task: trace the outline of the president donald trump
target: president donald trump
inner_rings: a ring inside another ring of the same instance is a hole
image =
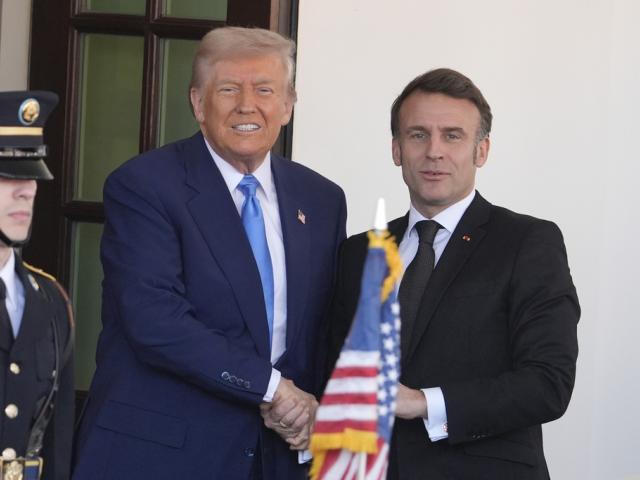
[[[323,353],[318,348],[332,289],[337,248],[345,235],[346,210],[343,190],[310,169],[270,153],[282,126],[289,122],[296,97],[293,85],[293,42],[267,30],[227,27],[211,31],[202,40],[194,61],[189,99],[201,130],[193,136],[131,159],[110,175],[104,187],[105,227],[100,253],[104,270],[102,329],[97,350],[97,367],[78,434],[74,479],[305,479],[302,450],[306,448],[315,411]]]

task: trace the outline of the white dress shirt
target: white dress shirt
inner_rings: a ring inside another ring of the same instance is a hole
[[[476,195],[474,189],[468,196],[439,213],[431,219],[424,217],[411,204],[407,228],[399,247],[399,252],[404,266],[408,266],[415,256],[417,252],[419,240],[415,225],[418,221],[427,220],[434,220],[442,226],[438,231],[434,240],[433,247],[435,255],[435,268],[452,234],[464,213]],[[447,418],[446,407],[443,394],[440,387],[422,389],[427,401],[427,417],[424,421],[425,427],[432,442],[448,438],[447,427]]]
[[[285,254],[283,237],[276,190],[271,169],[271,161],[269,152],[264,161],[252,174],[260,184],[256,191],[256,196],[260,204],[265,224],[265,231],[271,259],[274,281],[274,306],[273,329],[271,349],[271,363],[275,364],[285,351],[286,347],[287,291]],[[217,154],[205,139],[205,143],[229,190],[239,215],[240,215],[245,198],[241,190],[237,188],[244,175]],[[266,394],[262,399],[266,402],[270,402],[273,398],[281,377],[280,372],[273,368]]]
[[[265,224],[265,229],[272,265],[274,280],[274,319],[271,349],[271,363],[275,364],[285,351],[286,347],[287,291],[285,254],[283,237],[276,189],[271,170],[271,162],[269,152],[264,161],[252,174],[260,184],[256,191],[256,195],[261,207]],[[243,193],[237,187],[244,175],[223,159],[214,151],[205,139],[205,143],[229,190],[235,205],[240,216],[245,197]],[[263,398],[264,402],[271,402],[281,378],[281,373],[273,367],[267,390]],[[312,457],[309,450],[298,451],[298,462],[302,464],[310,461]]]
[[[6,296],[5,303],[12,327],[14,338],[18,336],[24,311],[25,297],[24,288],[15,270],[15,254],[12,248],[7,261],[0,271],[0,276],[4,282],[6,287]]]

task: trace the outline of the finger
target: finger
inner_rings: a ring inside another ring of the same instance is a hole
[[[290,450],[304,450],[308,448],[310,438],[307,433],[302,433],[295,437],[284,439],[290,446]]]
[[[259,407],[261,415],[264,417],[268,415],[270,415],[269,414],[271,410],[271,405],[267,403],[264,403],[259,406]]]
[[[298,404],[292,409],[287,412],[279,421],[282,426],[286,428],[291,428],[297,421],[299,417],[306,415],[308,418],[308,411],[304,405]],[[299,423],[298,427],[299,429],[301,425]],[[303,425],[306,422],[302,422]]]
[[[290,428],[293,430],[299,431],[303,428],[308,426],[311,416],[308,411],[308,410],[304,409],[290,424]]]
[[[301,432],[294,432],[287,428],[284,428],[279,425],[281,424],[273,424],[270,428],[276,432],[282,439],[286,441],[287,439],[296,437]]]
[[[276,430],[277,424],[273,422],[271,418],[268,416],[264,417],[263,418],[264,425],[268,428]]]
[[[271,415],[275,422],[279,422],[286,415],[297,406],[298,402],[296,399],[290,398],[277,403],[274,403],[271,409]]]

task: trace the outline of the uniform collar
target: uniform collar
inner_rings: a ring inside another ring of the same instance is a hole
[[[0,277],[4,282],[6,287],[6,291],[7,301],[10,303],[15,303],[17,294],[16,290],[16,286],[17,276],[15,269],[15,253],[13,249],[11,249],[10,255],[7,261],[0,271]]]

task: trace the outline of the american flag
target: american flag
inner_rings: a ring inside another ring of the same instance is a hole
[[[394,420],[398,381],[400,376],[400,320],[395,285],[400,268],[400,260],[394,239],[369,231],[369,249],[364,268],[359,301],[352,327],[327,386],[317,412],[311,447],[314,457],[311,475],[314,480],[348,480],[352,479],[381,480],[386,478],[390,438]]]

